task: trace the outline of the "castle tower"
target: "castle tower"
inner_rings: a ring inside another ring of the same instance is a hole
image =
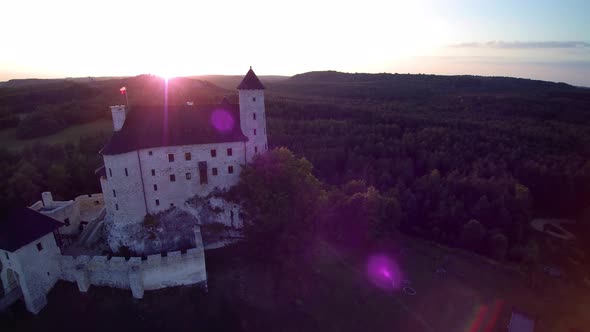
[[[249,141],[246,144],[246,159],[249,163],[257,153],[262,153],[268,151],[268,145],[266,129],[266,122],[264,98],[264,87],[252,69],[252,67],[238,86],[239,94],[240,123],[242,131]]]

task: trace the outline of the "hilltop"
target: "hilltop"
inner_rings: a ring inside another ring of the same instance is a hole
[[[273,89],[280,92],[287,91],[315,95],[351,98],[369,98],[387,100],[397,99],[430,98],[437,96],[452,95],[456,96],[475,95],[523,95],[534,97],[548,95],[564,95],[572,97],[582,97],[590,99],[590,89],[575,87],[567,84],[528,79],[505,77],[491,77],[464,75],[453,76],[420,74],[398,74],[382,73],[378,74],[356,73],[346,73],[334,71],[316,71],[296,75],[272,85]]]

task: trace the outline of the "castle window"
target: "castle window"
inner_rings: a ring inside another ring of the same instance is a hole
[[[117,210],[119,210],[119,208],[118,204],[115,204],[116,211]]]
[[[109,168],[109,176],[112,177],[112,170],[113,169]]]
[[[159,199],[156,199],[155,202],[156,206],[159,206],[160,204],[160,203]]]
[[[230,211],[230,218],[233,223],[234,220],[234,212],[232,211]]]
[[[169,163],[170,162],[174,162],[174,154],[168,154]]]
[[[191,173],[186,173],[186,179],[189,180],[191,179]]]
[[[229,174],[233,174],[233,166],[228,166],[228,172]]]
[[[125,168],[125,175],[128,176],[128,170],[129,169]]]
[[[199,173],[199,178],[200,184],[206,184],[208,183],[207,172],[207,163],[206,161],[202,161],[198,163]]]
[[[8,253],[5,252],[5,256],[7,260],[10,260]]]
[[[213,176],[217,176],[218,172],[217,168],[212,168],[212,174]]]
[[[232,148],[228,148],[227,151],[227,156],[232,156],[233,153]]]
[[[173,174],[170,175],[170,180],[171,182],[175,182],[176,180],[175,175]]]
[[[256,113],[253,113],[253,120],[256,120]]]
[[[38,251],[42,251],[43,249],[43,247],[41,243],[40,242],[36,244],[36,247]]]
[[[257,134],[257,130],[255,128],[253,131],[254,136],[255,135]]]
[[[255,102],[256,101],[256,97],[252,97],[252,101]]]
[[[254,148],[254,152],[257,153],[258,153],[258,149],[256,145]]]
[[[153,187],[154,191],[157,191],[158,189],[158,188],[157,184],[154,184]]]
[[[113,197],[115,197],[116,199],[117,195],[116,197],[116,192],[117,191],[113,190]]]
[[[191,159],[191,154],[192,153],[188,152],[186,153],[185,154],[185,160],[190,161]]]
[[[170,207],[174,207],[174,203],[170,203]]]
[[[211,151],[211,157],[216,157],[216,151],[217,150],[213,149]]]
[[[148,153],[150,157],[151,156],[153,155],[153,151],[149,151]]]
[[[69,218],[65,218],[64,220],[64,224],[67,226],[70,226],[71,222],[70,224]]]
[[[153,168],[151,171],[151,175],[154,176],[155,176],[155,171]]]

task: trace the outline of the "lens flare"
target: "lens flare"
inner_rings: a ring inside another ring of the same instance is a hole
[[[369,280],[376,286],[383,289],[400,289],[402,282],[402,276],[398,265],[394,260],[383,254],[377,254],[369,257],[367,265],[367,272]]]
[[[223,133],[227,133],[233,130],[235,123],[233,117],[227,111],[222,109],[218,109],[213,112],[211,118],[212,123],[214,127],[219,131]]]

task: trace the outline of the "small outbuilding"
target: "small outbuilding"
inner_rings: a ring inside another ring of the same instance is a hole
[[[20,208],[8,212],[0,217],[0,279],[3,292],[3,299],[17,299],[23,297],[27,308],[30,312],[37,313],[46,305],[47,301],[46,295],[51,289],[60,277],[59,257],[61,253],[56,241],[57,230],[64,224],[52,218],[29,208]]]

